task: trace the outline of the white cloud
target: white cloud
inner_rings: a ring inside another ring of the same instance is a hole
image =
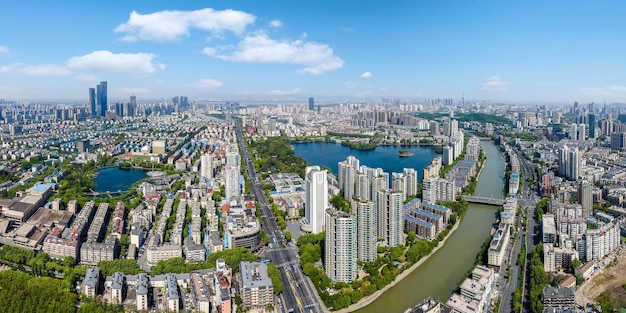
[[[187,85],[193,87],[200,89],[212,90],[221,88],[223,86],[223,82],[222,82],[218,80],[206,78],[207,79],[201,79],[193,83]]]
[[[255,21],[256,17],[248,13],[229,9],[220,11],[209,8],[191,11],[162,11],[146,14],[142,14],[135,11],[131,12],[128,21],[118,26],[115,30],[116,33],[123,33],[126,35],[121,39],[126,41],[147,40],[161,42],[174,41],[189,36],[190,30],[194,29],[218,33],[226,30],[239,34],[243,32],[247,26]]]
[[[372,96],[374,94],[374,90],[370,89],[366,89],[368,90],[365,90],[356,94],[356,96],[363,97],[368,96]]]
[[[608,91],[602,88],[594,87],[582,87],[584,88],[580,88],[578,92],[580,93],[587,94],[608,94]]]
[[[273,20],[269,23],[269,27],[275,28],[279,28],[283,26],[283,24],[280,20],[276,19],[274,20]]]
[[[62,66],[54,64],[28,65],[23,64],[19,63],[14,63],[4,66],[0,67],[0,73],[5,73],[14,72],[29,76],[66,76],[70,74],[70,71],[66,68]]]
[[[510,82],[504,80],[500,75],[496,74],[486,79],[485,83],[482,85],[481,89],[487,91],[505,91],[509,89]]]
[[[578,93],[598,96],[611,97],[624,97],[626,94],[626,86],[614,85],[602,87],[586,87],[578,89]]]
[[[355,32],[355,29],[350,27],[342,27],[341,30],[348,33],[352,33]]]
[[[75,80],[83,82],[95,82],[99,81],[99,80],[98,76],[90,74],[86,74],[82,75],[78,75],[74,77]]]
[[[120,87],[118,88],[114,88],[111,93],[113,95],[124,96],[142,94],[148,94],[152,91],[146,88],[136,87]]]
[[[372,76],[371,72],[367,71],[363,73],[363,75],[362,73],[360,77],[363,79],[368,79],[372,77],[373,75]]]
[[[333,71],[343,67],[345,62],[340,58],[334,55],[333,50],[327,45],[314,42],[306,42],[302,40],[288,41],[290,40],[277,40],[269,38],[265,33],[245,37],[237,46],[234,52],[227,48],[218,48],[221,50],[227,50],[221,53],[215,48],[208,47],[203,50],[204,54],[224,60],[243,63],[285,63],[305,66],[300,72],[318,75],[329,71]]]
[[[8,53],[9,51],[7,47],[5,46],[0,45],[0,53]]]
[[[375,96],[389,95],[390,93],[394,91],[394,90],[388,87],[382,86],[370,85],[364,90],[356,94],[356,96],[364,97],[368,96],[372,96],[377,95]]]
[[[74,70],[95,71],[109,73],[129,73],[139,75],[146,75],[154,73],[165,68],[163,64],[153,62],[156,55],[148,53],[120,53],[116,54],[106,50],[99,50],[83,56],[72,57],[67,62],[67,67]]]
[[[154,62],[156,55],[147,53],[121,53],[117,54],[104,50],[100,50],[86,55],[73,57],[67,60],[66,65],[52,64],[28,65],[20,63],[15,63],[3,66],[0,66],[0,73],[7,73],[12,72],[30,76],[66,76],[80,71],[89,72],[89,74],[78,74],[73,78],[79,81],[88,82],[97,80],[97,77],[91,72],[110,73],[129,73],[139,75],[145,75],[152,74],[159,70],[163,70],[165,65]]]
[[[612,85],[608,87],[609,90],[619,92],[626,92],[626,86]]]
[[[21,89],[17,87],[13,86],[5,85],[0,84],[0,92],[7,93],[20,91]]]
[[[361,84],[358,82],[353,82],[347,81],[349,82],[345,82],[341,85],[345,88],[349,88],[348,89],[357,87]]]
[[[268,95],[281,96],[289,95],[293,95],[301,93],[303,90],[300,88],[295,88],[292,90],[274,90],[267,92]]]

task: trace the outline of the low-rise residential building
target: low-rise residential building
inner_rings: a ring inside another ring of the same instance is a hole
[[[581,277],[585,280],[587,280],[593,273],[595,268],[595,264],[593,261],[589,261],[575,269],[575,273],[576,275]]]
[[[407,313],[449,313],[453,310],[449,306],[431,297],[428,297],[418,304]]]
[[[149,310],[149,293],[150,283],[149,276],[145,273],[140,273],[137,278],[136,302],[137,310],[140,311]]]
[[[267,265],[260,262],[241,262],[240,270],[241,274],[241,279],[240,292],[243,305],[252,308],[263,308],[269,304],[273,304],[274,302],[273,284],[267,273]]]
[[[100,272],[98,268],[89,268],[86,270],[86,274],[81,286],[81,293],[86,296],[90,297],[94,297],[98,294],[99,276]]]
[[[446,303],[452,309],[452,313],[479,313],[481,312],[479,308],[480,306],[479,302],[473,299],[464,297],[460,295],[455,293],[449,299]]]
[[[404,224],[405,231],[412,231],[420,238],[425,239],[430,241],[435,238],[437,234],[436,227],[434,224],[408,214],[405,214],[404,219]]]
[[[197,272],[192,272],[191,274],[192,286],[192,290],[195,301],[197,305],[197,309],[199,312],[208,313],[210,312],[211,299],[210,298],[210,291],[208,287],[205,283],[201,273]]]
[[[168,310],[175,312],[178,312],[180,309],[180,295],[178,291],[178,286],[176,277],[172,274],[166,274],[166,297]]]
[[[488,265],[495,267],[500,267],[504,259],[506,250],[510,237],[510,224],[500,223],[497,231],[493,236],[492,240],[488,249]]]
[[[156,265],[158,261],[163,260],[167,260],[172,258],[183,257],[181,245],[166,244],[161,246],[148,246],[146,249],[146,253],[147,263],[150,267]]]
[[[119,305],[124,301],[125,294],[126,288],[126,277],[122,273],[116,272],[113,276],[111,282],[107,281],[108,298],[108,302],[112,304]]]
[[[542,296],[542,301],[544,306],[559,307],[563,307],[575,305],[575,294],[573,288],[569,288],[555,287],[548,286],[543,289]]]
[[[113,261],[119,257],[119,245],[116,237],[110,235],[104,242],[100,243],[90,239],[86,242],[81,245],[80,252],[80,264],[95,265],[102,261]]]

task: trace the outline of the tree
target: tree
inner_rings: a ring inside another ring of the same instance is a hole
[[[266,245],[269,243],[269,239],[267,234],[266,233],[264,229],[261,229],[261,236],[263,244]]]
[[[63,265],[66,267],[71,267],[75,265],[76,264],[76,260],[71,256],[68,256],[63,259]]]
[[[269,265],[268,263],[268,275],[272,282],[274,289],[274,293],[277,295],[281,293],[283,289],[283,283],[282,283],[280,270],[274,265],[270,263]]]
[[[410,246],[415,242],[416,238],[416,233],[413,231],[409,231],[406,241],[407,241],[407,245]]]
[[[73,286],[68,282],[47,277],[32,277],[24,273],[8,270],[0,272],[0,307],[11,312],[75,312],[75,306],[77,298],[76,294],[72,293]]]
[[[119,259],[111,261],[102,261],[98,263],[102,276],[112,276],[115,272],[119,272],[123,273],[127,275],[135,275],[144,271],[138,266],[136,261],[131,259]]]
[[[285,233],[285,237],[288,242],[291,241],[292,237],[292,235],[290,231],[286,231]]]
[[[582,261],[579,259],[573,259],[570,263],[570,273],[574,273],[576,268],[580,267],[582,265]]]
[[[98,301],[91,298],[86,297],[81,300],[81,305],[79,309],[78,308],[78,313],[123,313],[124,309],[120,306],[103,302]]]
[[[337,210],[342,211],[348,213],[350,213],[350,205],[348,201],[344,199],[342,194],[336,194],[329,199],[329,201]]]

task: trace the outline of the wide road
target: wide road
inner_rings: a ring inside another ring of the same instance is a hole
[[[517,312],[512,312],[513,296],[516,289],[522,282],[518,281],[518,274],[521,269],[521,264],[517,264],[517,260],[521,250],[522,236],[526,236],[526,249],[527,253],[526,258],[528,265],[532,255],[532,248],[538,239],[535,235],[535,229],[536,225],[535,218],[535,211],[539,198],[536,187],[529,186],[526,178],[531,178],[534,182],[538,182],[538,176],[533,163],[524,158],[520,151],[516,149],[523,177],[520,181],[521,185],[517,196],[518,202],[518,206],[522,208],[520,215],[523,219],[526,215],[522,213],[527,209],[529,216],[526,230],[522,231],[521,226],[521,219],[516,226],[517,230],[517,234],[514,245],[510,251],[508,261],[505,261],[505,266],[500,272],[502,277],[506,271],[509,263],[511,267],[510,276],[502,281],[503,287],[501,293],[500,313],[519,313]],[[523,295],[523,305],[522,310],[529,312],[529,302],[528,293],[526,290]],[[529,273],[527,272],[525,280],[526,281],[525,288],[529,290]]]
[[[539,239],[537,235],[538,233],[536,228],[541,226],[536,224],[536,208],[539,198],[537,194],[536,184],[538,183],[538,176],[534,164],[530,161],[523,157],[521,151],[517,150],[516,151],[520,160],[521,169],[524,175],[522,194],[522,200],[520,203],[521,206],[528,209],[528,222],[526,230],[526,270],[524,288],[522,298],[522,312],[530,312],[530,263],[532,256],[532,249],[533,247]],[[530,187],[527,181],[528,177],[534,182],[535,186]]]
[[[236,121],[236,130],[240,151],[245,165],[245,169],[250,182],[251,191],[259,205],[259,207],[263,221],[262,226],[269,238],[270,246],[266,251],[266,255],[280,270],[284,287],[281,298],[282,305],[277,308],[280,312],[299,312],[303,313],[324,312],[324,307],[318,297],[314,287],[308,278],[302,272],[299,267],[299,261],[297,253],[294,248],[286,243],[284,235],[281,229],[278,225],[272,209],[264,191],[258,182],[258,178],[250,155],[244,140],[240,124]]]

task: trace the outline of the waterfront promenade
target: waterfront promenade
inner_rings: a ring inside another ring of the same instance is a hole
[[[421,266],[425,262],[429,260],[431,256],[435,255],[446,243],[451,236],[455,233],[461,223],[462,219],[459,219],[450,231],[448,235],[433,249],[433,251],[405,270],[394,279],[394,281],[374,293],[373,294],[363,298],[358,302],[353,304],[346,308],[334,312],[342,313],[346,313],[353,312],[362,308],[366,307],[390,289],[396,285]]]

